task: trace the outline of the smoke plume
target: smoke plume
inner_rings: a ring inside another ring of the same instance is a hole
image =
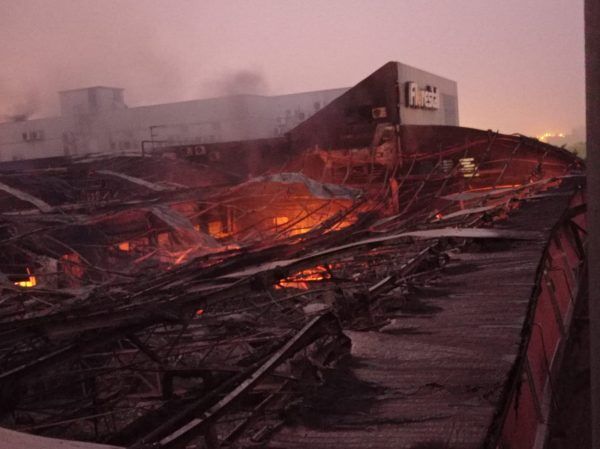
[[[238,70],[238,71],[227,73],[219,79],[208,83],[210,91],[214,92],[214,96],[223,96],[244,94],[253,95],[265,95],[268,91],[268,84],[263,74],[255,70]]]

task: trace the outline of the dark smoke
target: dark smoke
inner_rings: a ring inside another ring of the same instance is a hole
[[[105,44],[111,51],[109,60],[99,51],[82,52],[68,65],[56,58],[48,58],[40,71],[40,64],[29,58],[23,64],[2,66],[0,76],[0,121],[16,121],[51,116],[57,116],[60,112],[58,91],[85,88],[99,85],[124,88],[126,104],[136,106],[186,100],[188,93],[185,82],[191,72],[159,41],[150,35],[138,41],[130,42],[121,51],[117,48],[120,42],[109,42]],[[107,36],[108,41],[115,40],[115,36]],[[3,32],[0,26],[0,37]]]
[[[223,96],[244,94],[265,95],[268,91],[268,84],[263,74],[255,70],[240,70],[225,75],[218,80],[208,84],[216,96]]]
[[[180,101],[186,97],[185,81],[190,76],[176,58],[170,56],[169,51],[151,39],[147,39],[137,44],[137,52],[126,60],[121,62],[118,67],[111,67],[104,72],[103,82],[110,82],[116,87],[125,88],[125,97],[132,106],[136,106],[176,101]]]

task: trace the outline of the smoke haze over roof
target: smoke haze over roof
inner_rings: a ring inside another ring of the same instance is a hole
[[[537,135],[547,131],[568,131],[584,122],[583,0],[375,0],[285,1],[143,0],[26,0],[0,2],[0,116],[31,114],[42,116],[57,113],[57,91],[96,85],[125,87],[126,102],[131,106],[183,100],[234,93],[278,94],[353,85],[389,60],[397,60],[458,81],[461,125]]]

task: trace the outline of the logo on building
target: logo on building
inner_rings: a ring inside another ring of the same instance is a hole
[[[439,109],[439,98],[438,87],[427,85],[422,89],[414,82],[406,82],[406,106],[413,108],[431,109],[434,110]]]

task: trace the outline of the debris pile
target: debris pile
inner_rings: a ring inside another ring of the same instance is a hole
[[[397,314],[432,314],[427,305],[409,299],[411,290],[427,288],[451,258],[471,241],[530,240],[539,235],[536,231],[507,228],[501,224],[526,201],[555,190],[578,170],[579,161],[567,154],[519,137],[488,134],[486,138],[430,152],[407,153],[398,165],[372,164],[370,171],[349,152],[339,167],[324,162],[320,181],[300,172],[272,172],[246,181],[192,163],[160,157],[119,157],[77,160],[16,172],[0,172],[2,212],[3,292],[0,307],[0,386],[3,425],[20,431],[134,447],[182,447],[200,439],[209,447],[265,444],[279,429],[292,423],[304,405],[350,357],[350,340],[344,331],[387,330],[397,325]],[[303,159],[309,173],[314,168],[313,151],[291,161],[290,167]],[[168,175],[181,168],[194,173],[175,182]]]

